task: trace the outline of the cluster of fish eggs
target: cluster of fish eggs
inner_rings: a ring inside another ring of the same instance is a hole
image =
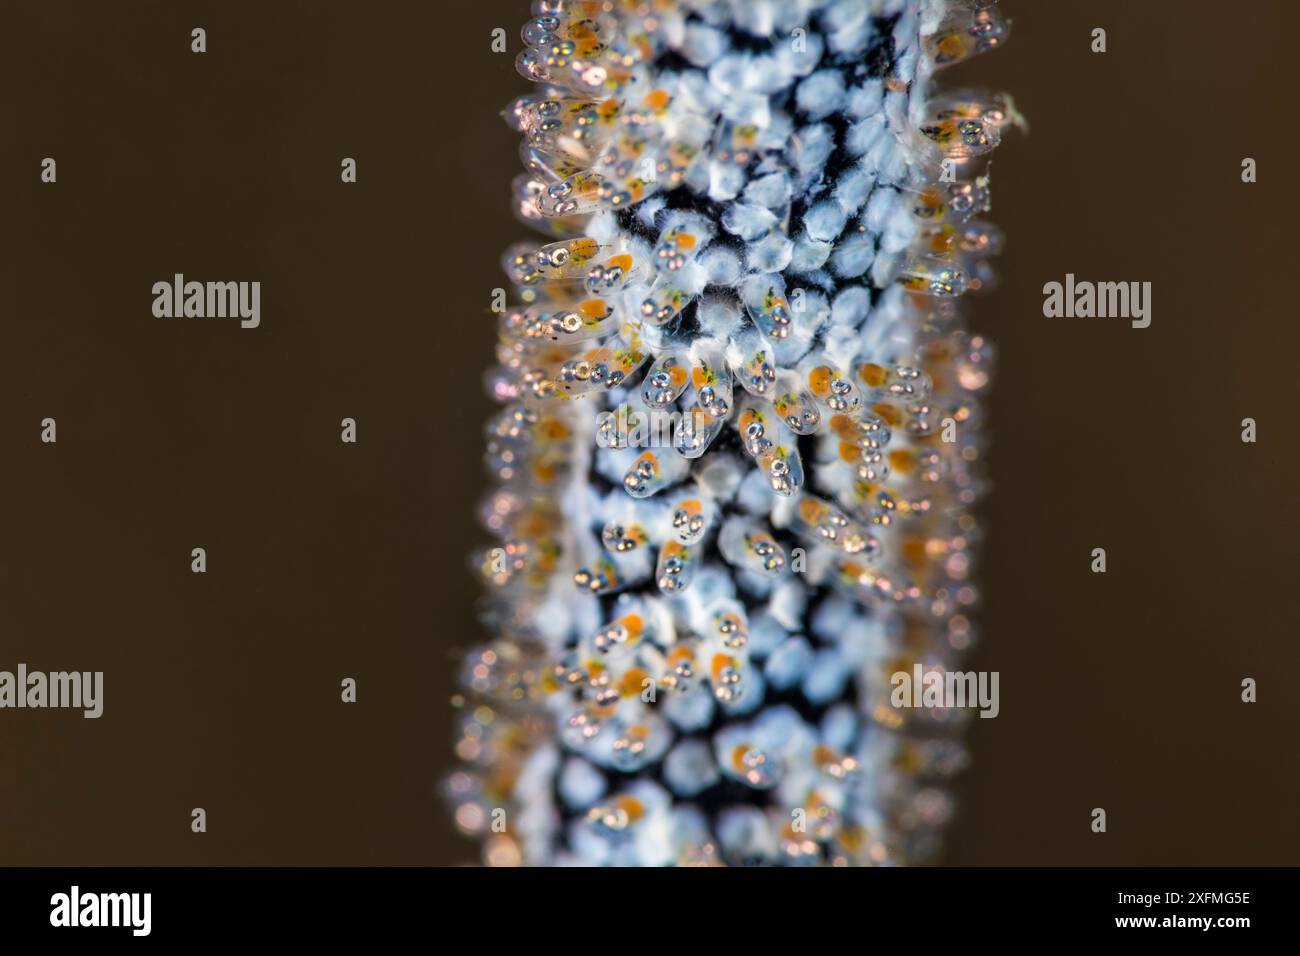
[[[980,531],[970,508],[983,492],[980,396],[993,371],[990,343],[965,329],[961,295],[988,286],[1001,234],[987,222],[989,154],[1017,114],[1003,96],[929,88],[933,70],[1001,43],[1007,27],[991,3],[900,0],[687,1],[537,0],[518,70],[539,85],[504,114],[523,137],[514,208],[546,238],[510,247],[503,264],[518,301],[500,313],[497,358],[486,385],[504,407],[488,426],[488,467],[496,484],[480,514],[498,541],[474,560],[491,593],[485,620],[495,639],[466,658],[458,770],[447,784],[460,828],[482,839],[489,864],[902,863],[927,858],[952,806],[942,783],[965,763],[954,711],[901,711],[888,703],[891,673],[948,666],[973,641],[971,566]]]

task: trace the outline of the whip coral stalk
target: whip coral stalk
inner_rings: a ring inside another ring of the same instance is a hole
[[[1001,43],[1007,27],[992,4],[928,0],[537,0],[517,67],[539,87],[505,112],[522,135],[525,172],[513,185],[517,213],[548,236],[509,249],[504,264],[520,302],[503,313],[490,392],[506,406],[488,426],[488,464],[496,483],[481,516],[499,542],[475,559],[491,592],[486,622],[495,639],[468,655],[458,756],[465,762],[447,784],[460,828],[482,836],[488,864],[907,863],[930,858],[951,806],[944,782],[966,762],[958,731],[967,711],[892,706],[891,675],[947,671],[973,639],[971,561],[981,533],[970,510],[983,489],[980,397],[991,377],[991,345],[965,329],[959,296],[991,281],[986,259],[1001,244],[997,229],[978,218],[988,207],[988,155],[1015,114],[1003,96],[930,88],[934,69]]]

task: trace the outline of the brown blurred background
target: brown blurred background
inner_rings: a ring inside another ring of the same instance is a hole
[[[525,85],[511,66],[527,0],[470,3],[61,2],[10,5],[0,37],[0,285],[4,306],[0,360],[0,668],[105,670],[105,716],[96,722],[69,711],[0,711],[0,864],[446,864],[473,860],[434,791],[450,760],[457,650],[481,639],[465,554],[484,540],[473,515],[483,487],[481,425],[492,410],[480,383],[495,339],[488,307],[503,246],[524,234],[507,209],[517,141],[496,114]],[[978,302],[976,326],[999,342],[981,646],[970,666],[1001,671],[1001,716],[972,725],[973,766],[961,780],[947,863],[1300,863],[1300,724],[1296,670],[1297,428],[1288,400],[1300,338],[1292,312],[1295,126],[1277,97],[1295,86],[1290,44],[1300,22],[1285,0],[1200,4],[1005,0],[1016,26],[1007,48],[951,70],[942,81],[1009,89],[1033,125],[1031,136],[1011,135],[995,162],[995,219],[1009,234],[1001,289]],[[262,280],[262,324],[153,318],[151,284],[177,271],[195,280]],[[1043,318],[1041,286],[1070,272],[1081,279],[1152,281],[1153,326],[1136,331],[1120,320]],[[339,183],[341,158],[357,158],[359,183]],[[43,157],[58,160],[58,184],[37,182]],[[58,419],[58,445],[40,444],[39,422]],[[342,417],[358,420],[359,444],[339,442]],[[342,678],[358,679],[359,703],[339,703]],[[191,548],[207,548],[208,574],[189,572]],[[190,808],[206,808],[209,833],[190,833]],[[1240,680],[1258,679],[1259,703],[1240,703]],[[1108,574],[1089,573],[1092,548],[1107,548]],[[1107,808],[1109,833],[1090,833],[1090,810]],[[510,53],[490,52],[490,30],[507,29]],[[1258,160],[1259,183],[1240,182],[1242,158]],[[207,28],[208,53],[189,52],[194,26]],[[1245,416],[1259,421],[1258,444],[1239,441]],[[1107,29],[1108,53],[1089,52],[1092,28]]]

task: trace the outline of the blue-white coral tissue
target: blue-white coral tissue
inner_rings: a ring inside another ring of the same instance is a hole
[[[465,658],[456,769],[445,784],[459,829],[480,839],[487,865],[892,865],[931,861],[953,807],[946,783],[967,761],[960,735],[968,710],[893,706],[891,674],[950,669],[975,640],[973,559],[982,534],[971,508],[985,491],[982,399],[994,364],[991,343],[966,329],[962,293],[989,287],[1001,233],[980,217],[989,207],[989,154],[1018,116],[1004,95],[933,88],[933,71],[1004,42],[1008,28],[995,3],[928,0],[536,0],[516,65],[537,86],[504,113],[523,138],[514,209],[545,238],[511,247],[503,260],[519,301],[502,313],[489,390],[505,407],[489,424],[487,460],[493,483],[480,515],[496,542],[473,559],[489,591],[484,618],[491,639]]]

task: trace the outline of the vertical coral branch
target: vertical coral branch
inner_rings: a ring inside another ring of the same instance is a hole
[[[932,71],[1003,42],[1007,28],[992,4],[893,0],[693,0],[649,2],[538,0],[518,66],[539,88],[513,103],[505,116],[523,135],[515,209],[548,239],[511,247],[504,260],[519,302],[500,316],[500,339],[488,386],[505,407],[488,427],[488,463],[496,484],[481,513],[497,543],[475,560],[492,594],[486,622],[495,639],[467,658],[459,770],[447,784],[460,828],[483,836],[489,864],[906,863],[930,858],[951,806],[943,783],[964,764],[960,709],[899,707],[891,701],[893,675],[947,671],[974,639],[971,567],[980,532],[970,508],[983,492],[981,398],[993,369],[989,342],[966,330],[960,296],[992,282],[987,260],[1002,239],[980,216],[988,209],[988,158],[1015,112],[997,95],[931,90]]]

